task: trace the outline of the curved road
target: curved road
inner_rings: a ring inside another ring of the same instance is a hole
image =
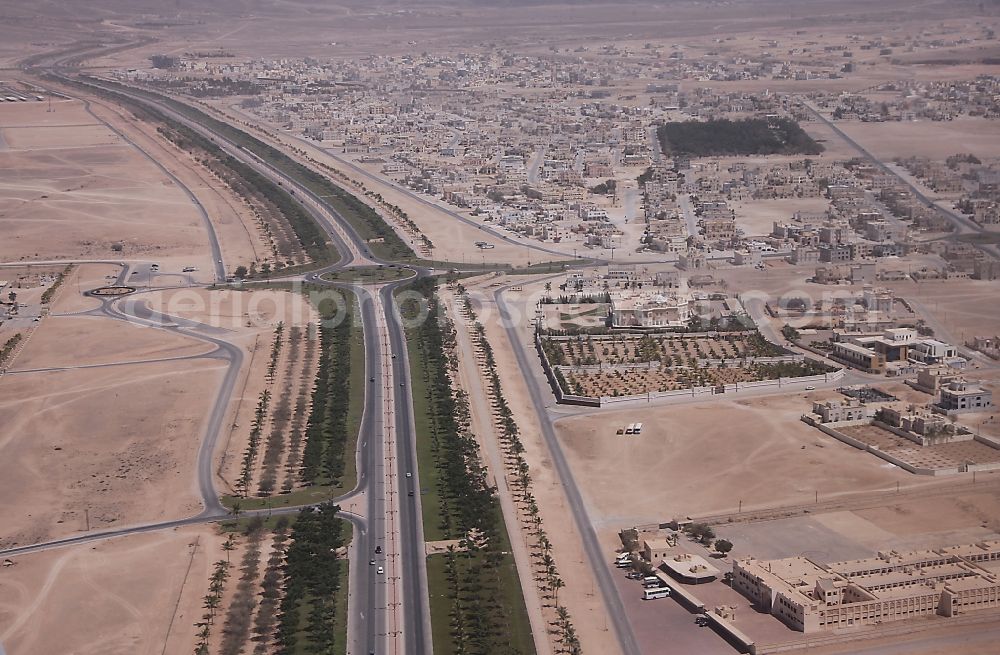
[[[401,641],[407,654],[422,655],[430,652],[430,626],[419,494],[402,493],[410,479],[396,476],[394,490],[376,481],[373,474],[385,460],[382,408],[387,404],[377,383],[365,387],[365,403],[358,443],[358,484],[354,490],[331,501],[337,503],[364,497],[366,517],[341,511],[354,527],[355,537],[351,546],[349,638],[353,652],[382,652],[388,641],[386,617],[391,609],[386,598],[387,576],[378,576],[366,562],[378,545],[388,552],[391,535],[386,533],[385,510],[389,493],[395,493],[399,499],[399,554],[403,617]],[[198,483],[205,509],[197,516],[66,538],[0,552],[7,556],[220,520],[230,515],[220,502],[213,483],[212,458],[244,356],[238,347],[203,332],[196,324],[152,311],[134,297],[105,300],[98,311],[113,319],[176,332],[217,345],[215,350],[199,356],[224,359],[229,363],[198,453]],[[418,484],[405,334],[393,301],[393,292],[406,280],[385,285],[374,293],[365,288],[350,287],[359,299],[364,337],[366,377],[382,378],[376,372],[386,348],[392,355],[391,378],[402,383],[393,387],[393,418],[399,466],[412,473],[412,484]],[[359,264],[389,264],[372,256],[366,243],[331,205],[245,150],[161,104],[140,96],[127,94],[136,101],[148,104],[215,141],[225,152],[273,180],[294,189],[296,198],[326,231],[341,257],[339,262],[298,278],[312,283],[327,284],[319,275]],[[374,329],[378,313],[385,317],[387,344]],[[292,513],[302,508],[291,507],[278,510],[262,510],[243,514]],[[221,258],[217,253],[218,243],[209,221],[210,241],[217,264]],[[225,279],[224,269],[217,265],[217,278]],[[127,266],[119,279],[128,279]],[[161,167],[182,188],[187,188]],[[418,269],[423,276],[429,271]]]

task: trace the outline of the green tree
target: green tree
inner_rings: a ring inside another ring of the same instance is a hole
[[[728,554],[733,548],[733,544],[729,541],[725,539],[720,539],[715,542],[714,546],[715,550],[724,556]]]

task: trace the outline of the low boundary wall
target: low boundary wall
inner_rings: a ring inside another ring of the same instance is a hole
[[[844,368],[829,373],[800,377],[774,379],[713,386],[695,387],[662,392],[652,392],[627,396],[597,397],[579,396],[565,393],[559,381],[556,373],[558,369],[549,362],[544,350],[540,333],[534,332],[534,344],[544,372],[557,402],[564,404],[600,407],[618,403],[643,400],[650,401],[673,397],[727,394],[737,394],[742,390],[773,386],[780,388],[807,386],[811,384],[832,382],[842,379],[846,373]],[[645,368],[645,364],[636,367]],[[597,370],[598,367],[588,367]]]

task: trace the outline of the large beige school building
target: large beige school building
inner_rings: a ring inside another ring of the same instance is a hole
[[[770,561],[759,561],[751,557],[735,560],[733,566],[733,587],[752,601],[756,607],[769,612],[794,629],[807,633],[857,625],[870,625],[934,614],[952,616],[979,609],[1000,608],[1000,541],[986,541],[978,543],[925,551],[879,553],[877,557],[820,565],[802,556]]]

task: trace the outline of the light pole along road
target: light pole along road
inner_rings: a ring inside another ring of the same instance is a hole
[[[331,501],[337,503],[356,498],[364,498],[365,517],[353,512],[340,512],[354,527],[350,568],[348,640],[350,653],[392,652],[420,655],[431,652],[429,607],[419,493],[409,494],[410,490],[420,490],[405,332],[393,296],[406,279],[373,289],[324,281],[320,274],[345,269],[360,263],[389,264],[371,254],[367,244],[347,221],[327,201],[206,126],[188,119],[156,99],[103,86],[91,78],[87,85],[127,96],[130,100],[150,106],[212,140],[227,153],[282,186],[296,190],[293,196],[325,231],[340,254],[340,262],[301,276],[298,280],[348,289],[357,295],[364,337],[365,369],[364,408],[357,443],[358,484],[352,491]],[[198,479],[205,509],[196,516],[61,539],[2,551],[0,555],[11,556],[116,537],[221,520],[229,515],[220,502],[212,480],[212,464],[215,447],[242,362],[242,351],[224,340],[208,336],[182,320],[152,311],[136,299],[104,302],[100,310],[110,318],[142,324],[154,329],[174,330],[215,344],[218,349],[209,355],[227,360],[229,365],[198,454]],[[391,557],[390,575],[379,575],[368,563],[378,548]],[[296,512],[300,507],[289,507],[278,510],[263,510],[244,514]],[[209,222],[210,243],[216,261],[217,239]],[[384,394],[383,379],[391,380],[391,394]],[[415,268],[416,275],[428,275],[430,270]],[[78,81],[59,75],[64,80],[74,84]]]

